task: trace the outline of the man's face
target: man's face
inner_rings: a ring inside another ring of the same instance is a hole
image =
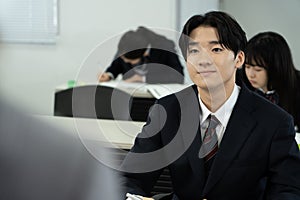
[[[219,88],[229,88],[234,86],[235,80],[235,76],[236,68],[241,66],[244,60],[244,52],[239,52],[235,59],[233,51],[227,49],[220,44],[219,41],[216,30],[215,28],[204,26],[200,26],[192,31],[190,35],[190,39],[189,44],[187,51],[187,64],[189,75],[193,82],[197,85],[199,89],[209,90]]]

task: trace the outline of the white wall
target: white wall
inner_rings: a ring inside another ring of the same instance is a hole
[[[86,0],[82,1],[66,0],[61,0],[59,7],[59,18],[60,28],[56,45],[36,45],[14,44],[0,44],[0,87],[1,95],[8,99],[17,102],[34,113],[43,114],[52,114],[54,105],[54,93],[55,87],[66,82],[71,79],[76,79],[81,64],[84,60],[95,47],[109,39],[114,35],[118,35],[130,28],[135,28],[139,25],[170,29],[175,29],[175,2],[172,0],[166,0],[162,1],[158,0],[145,1],[135,0]],[[117,41],[110,40],[109,44],[106,43],[105,50],[99,59],[98,64],[108,65],[112,58],[116,50]],[[96,81],[97,69],[92,77]]]
[[[220,10],[223,10],[229,13],[236,18],[236,19],[243,27],[247,34],[247,38],[249,39],[253,36],[259,32],[266,31],[275,31],[279,33],[284,36],[288,43],[291,49],[293,55],[294,63],[299,70],[300,68],[300,42],[299,38],[300,34],[300,17],[299,13],[300,7],[300,0],[250,0],[220,0]]]
[[[186,1],[182,0],[177,0],[178,4],[178,11],[176,16],[177,28],[178,31],[181,31],[184,25],[189,18],[194,15],[199,14],[203,14],[209,11],[214,10],[218,10],[219,8],[219,0],[190,0]]]

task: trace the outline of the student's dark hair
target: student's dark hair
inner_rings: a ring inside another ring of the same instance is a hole
[[[249,40],[246,47],[245,52],[246,56],[245,63],[254,66],[259,66],[265,68],[267,72],[268,80],[268,90],[276,90],[279,96],[279,105],[291,114],[295,115],[296,102],[297,84],[297,79],[296,70],[293,61],[291,51],[285,39],[280,34],[273,32],[261,32],[256,35]],[[243,68],[245,74],[245,65]]]
[[[185,24],[180,37],[179,41],[179,45],[182,53],[185,59],[186,59],[189,40],[190,35],[193,30],[200,26],[209,27],[215,28],[217,32],[220,44],[226,48],[233,51],[236,56],[239,51],[244,51],[245,46],[247,42],[246,34],[236,20],[225,12],[217,11],[212,11],[202,15],[196,15],[191,17]]]
[[[129,31],[125,33],[121,38],[118,45],[118,56],[123,56],[129,59],[134,59],[139,58],[143,56],[147,48],[149,42],[148,42],[143,35],[133,31]]]

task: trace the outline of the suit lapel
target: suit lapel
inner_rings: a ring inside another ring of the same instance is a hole
[[[252,104],[253,101],[251,100],[252,96],[248,89],[244,87],[242,87],[237,101],[230,118],[223,137],[217,154],[214,160],[213,164],[211,168],[211,172],[206,183],[205,187],[203,191],[204,195],[208,193],[213,187],[217,183],[228,168],[233,160],[235,159],[238,153],[256,125],[256,121],[251,115],[252,110],[253,112],[254,107]]]
[[[180,111],[180,116],[177,116],[181,119],[180,126],[180,133],[182,136],[182,140],[184,145],[184,149],[188,149],[185,153],[189,161],[195,177],[204,177],[204,167],[203,160],[199,158],[198,153],[199,155],[199,151],[201,144],[201,135],[199,130],[200,122],[200,108],[197,89],[196,85],[191,86],[193,87],[189,87],[177,95],[177,99],[179,100],[180,107],[181,113]]]

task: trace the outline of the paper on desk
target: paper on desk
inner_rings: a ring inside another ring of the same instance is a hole
[[[161,98],[168,95],[179,91],[187,87],[188,87],[188,85],[178,84],[149,84],[147,85],[146,86],[147,90],[157,99]]]
[[[113,88],[124,89],[130,89],[141,90],[148,84],[135,82],[134,83],[130,83],[123,81],[109,81],[107,82],[103,82],[99,83],[99,85],[105,86]],[[145,89],[144,89],[145,91],[147,90]]]
[[[131,90],[135,91],[133,92],[140,91],[152,93],[150,94],[157,99],[161,98],[168,95],[179,91],[189,86],[190,85],[184,84],[157,84],[137,83],[129,83],[122,81],[110,81],[108,82],[104,82],[99,84],[105,86],[121,89],[126,89],[125,91],[130,93],[130,89]]]
[[[295,137],[296,141],[298,144],[299,146],[300,144],[300,133],[298,132],[296,132],[296,136]]]
[[[106,86],[114,88],[120,88],[118,87],[127,88],[137,88],[141,87],[146,84],[145,83],[141,83],[135,82],[134,83],[122,81],[109,81],[107,82],[103,82],[99,83],[99,85]]]

